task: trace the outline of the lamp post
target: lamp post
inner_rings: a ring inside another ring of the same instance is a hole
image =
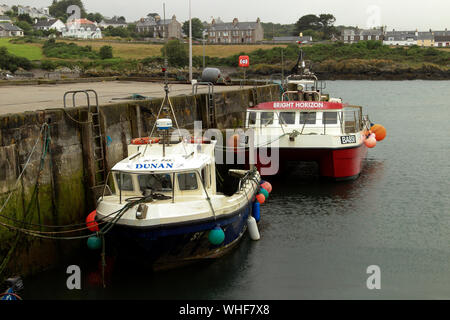
[[[191,0],[189,0],[189,80],[192,84],[193,77],[192,72],[192,26],[191,7]]]

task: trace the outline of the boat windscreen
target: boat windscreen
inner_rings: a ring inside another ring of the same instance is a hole
[[[182,191],[188,191],[197,190],[198,188],[197,176],[195,172],[191,172],[193,173],[187,173],[179,174],[177,175],[179,188]]]
[[[323,123],[326,124],[337,124],[338,122],[338,116],[337,112],[324,112],[323,115]]]
[[[254,125],[256,124],[256,120],[257,114],[256,112],[249,112],[249,125]]]
[[[316,124],[316,112],[302,112],[300,115],[300,124],[305,124],[312,125]]]
[[[265,126],[270,125],[272,125],[274,120],[274,113],[272,112],[262,112],[261,115],[261,125]]]
[[[121,191],[134,191],[133,182],[131,174],[121,173],[117,173],[115,174],[117,181],[118,185]]]
[[[143,194],[147,192],[168,192],[172,191],[172,182],[170,174],[142,174],[138,176],[138,181],[140,190]]]
[[[280,112],[279,117],[280,115],[280,123],[288,125],[292,125],[295,124],[295,117],[296,113],[294,112]]]

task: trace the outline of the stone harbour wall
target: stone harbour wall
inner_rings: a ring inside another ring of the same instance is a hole
[[[4,227],[8,225],[21,228],[48,231],[48,228],[42,229],[39,225],[56,226],[83,223],[88,213],[95,209],[95,202],[99,191],[91,189],[95,181],[96,168],[93,156],[93,126],[89,121],[93,118],[85,107],[62,109],[51,109],[0,116],[0,208],[11,194],[9,202],[0,214],[0,256],[0,279],[13,275],[27,276],[59,265],[73,258],[75,253],[82,252],[86,247],[86,242],[79,240],[58,240],[38,238]],[[105,141],[105,162],[108,170],[127,155],[127,146],[133,138],[149,135],[153,127],[162,99],[153,99],[145,101],[133,101],[100,107],[100,123]],[[278,85],[267,85],[248,89],[242,89],[214,94],[217,129],[222,129],[243,127],[246,107],[260,103],[280,99],[280,90]],[[195,121],[202,121],[205,129],[207,121],[207,94],[170,96],[180,128],[192,129]],[[48,123],[49,141],[47,152],[43,153],[45,141],[43,133],[46,129]],[[20,175],[29,158],[29,162],[24,174]],[[35,153],[28,157],[36,144]]]

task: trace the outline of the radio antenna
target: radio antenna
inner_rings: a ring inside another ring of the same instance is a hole
[[[167,44],[168,34],[166,34],[166,24],[165,3],[163,3],[163,12],[164,22],[163,29],[164,37],[166,38],[164,48],[164,88],[166,95],[167,98],[169,94],[168,78],[168,74],[167,67],[168,69],[167,49]],[[168,25],[167,28],[168,30]]]

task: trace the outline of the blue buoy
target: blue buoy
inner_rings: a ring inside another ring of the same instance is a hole
[[[87,245],[90,250],[96,250],[100,249],[102,245],[102,241],[99,237],[95,236],[90,236],[87,241]]]
[[[260,203],[257,201],[253,203],[252,214],[256,221],[257,222],[259,222],[261,217],[260,208]]]
[[[223,243],[225,239],[225,234],[221,227],[217,226],[212,230],[210,232],[208,238],[211,244],[218,246],[219,245]]]

